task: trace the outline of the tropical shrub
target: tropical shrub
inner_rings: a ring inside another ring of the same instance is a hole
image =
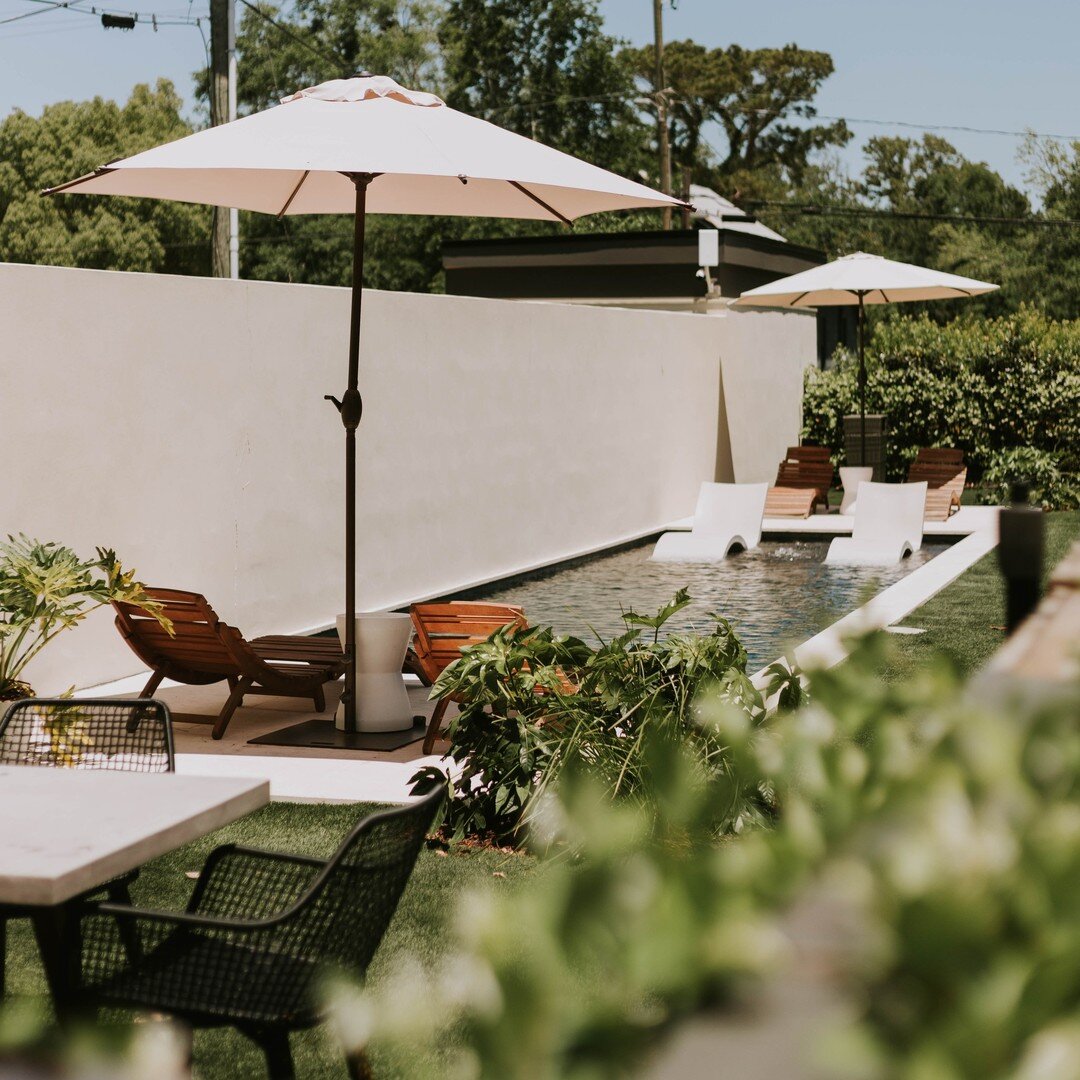
[[[452,755],[464,768],[453,782],[442,825],[453,838],[488,834],[501,841],[514,840],[546,792],[572,763],[583,762],[610,797],[634,797],[643,791],[642,748],[650,736],[685,745],[704,774],[725,773],[730,766],[715,731],[699,722],[698,707],[702,694],[718,695],[757,724],[764,715],[762,696],[746,676],[747,654],[727,620],[714,615],[711,633],[661,635],[667,621],[691,601],[684,589],[654,616],[624,613],[625,633],[593,647],[576,638],[555,636],[550,628],[500,629],[484,642],[462,650],[463,656],[443,672],[431,691],[434,699],[449,695],[461,703],[460,713],[448,724]],[[717,810],[717,828],[733,829],[757,806],[757,793],[748,789]],[[769,691],[783,689],[786,704],[798,701],[799,681],[782,668]],[[414,777],[418,782],[432,778],[430,769]]]
[[[1053,487],[1056,509],[1076,506],[1075,482],[1080,478],[1080,322],[1056,322],[1026,307],[1013,315],[994,319],[961,319],[941,326],[925,316],[885,318],[876,326],[867,353],[867,411],[885,413],[890,433],[887,472],[891,479],[901,479],[920,447],[955,446],[964,450],[970,467],[969,480],[977,481],[1003,452],[1029,448],[1052,456],[1065,482]],[[857,412],[856,360],[841,351],[831,371],[808,370],[804,390],[804,439],[831,447],[838,460],[843,452],[842,416]]]
[[[1028,485],[1030,502],[1047,510],[1080,505],[1080,477],[1067,475],[1060,467],[1057,455],[1031,447],[1013,449],[993,452],[983,472],[981,483],[981,493],[989,503],[1000,504],[1009,501],[1011,484],[1017,480]]]
[[[124,601],[142,607],[159,618],[163,625],[170,625],[160,613],[160,606],[149,600],[134,571],[124,570],[114,551],[97,547],[95,559],[83,560],[71,549],[58,544],[31,539],[21,534],[0,543],[0,700],[31,696],[31,688],[18,678],[29,662],[61,632],[77,625],[92,611],[114,601]]]
[[[441,1047],[447,1076],[516,1080],[624,1077],[649,1070],[650,1056],[686,1019],[721,1017],[766,978],[784,982],[813,968],[829,1007],[797,1026],[808,1033],[838,1022],[823,1076],[1065,1079],[1080,1057],[1075,1008],[1080,996],[1076,886],[1080,874],[1080,686],[1056,700],[996,696],[980,705],[942,656],[902,683],[883,680],[892,643],[879,635],[862,643],[845,665],[809,676],[813,703],[774,723],[755,727],[745,711],[718,700],[700,703],[699,717],[726,747],[732,768],[705,773],[686,745],[650,735],[641,744],[641,799],[613,799],[581,758],[570,765],[532,820],[531,837],[546,859],[522,888],[470,894],[462,899],[448,953],[437,962],[399,954],[380,984],[339,994],[335,1009],[345,1042],[378,1052],[396,1045]],[[714,811],[750,781],[774,791],[778,811],[766,824],[717,840]],[[728,1041],[742,1021],[756,1024],[760,1040],[793,1038],[786,996],[777,994],[773,1013],[764,994],[751,1021],[744,1014],[711,1032],[717,1062],[748,1044]],[[833,955],[821,952],[838,917],[845,931]],[[417,1075],[418,1058],[410,1053],[401,1076]],[[803,1046],[798,1059],[819,1058],[821,1047]]]

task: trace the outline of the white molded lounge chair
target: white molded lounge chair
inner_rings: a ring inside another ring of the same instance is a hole
[[[852,537],[837,537],[831,543],[826,559],[829,564],[866,565],[892,565],[921,547],[927,488],[926,482],[893,484],[864,481],[858,485]]]
[[[700,489],[691,532],[667,532],[659,538],[651,558],[657,561],[713,561],[725,558],[734,547],[753,549],[760,541],[762,520],[769,485],[764,483],[754,484],[728,484],[703,482]]]

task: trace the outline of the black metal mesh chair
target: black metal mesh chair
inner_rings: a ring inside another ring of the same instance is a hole
[[[103,902],[81,919],[82,977],[80,996],[85,1005],[150,1009],[178,1016],[197,1027],[229,1025],[237,1027],[264,1049],[271,1078],[293,1076],[288,1032],[315,1025],[323,1019],[319,995],[323,977],[335,972],[362,979],[392,917],[445,791],[441,787],[409,805],[371,815],[359,823],[328,861],[229,845],[217,848],[207,859],[185,913],[141,910]],[[349,1060],[350,1075],[367,1075],[365,1062],[355,1057]]]
[[[157,700],[78,699],[58,698],[54,699],[27,699],[13,703],[0,721],[0,765],[62,767],[155,773],[174,772],[175,764],[171,718],[167,705]]]
[[[29,699],[13,702],[0,720],[0,766],[9,765],[163,773],[175,771],[171,715],[165,703],[153,700],[79,699],[63,698],[55,699]],[[6,973],[6,935],[8,919],[29,916],[27,907],[0,904],[0,997],[3,993]],[[136,871],[109,881],[89,895],[104,892],[111,901],[131,904],[129,886],[137,875]]]

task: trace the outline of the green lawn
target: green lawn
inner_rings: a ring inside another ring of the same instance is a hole
[[[983,665],[1004,641],[1005,612],[1003,583],[998,567],[997,554],[994,550],[949,586],[903,620],[903,625],[925,629],[925,634],[897,637],[897,659],[887,676],[894,679],[903,679],[923,662],[932,650],[945,649],[956,657],[965,673],[970,673]],[[1064,556],[1071,543],[1080,537],[1080,511],[1051,513],[1047,515],[1045,571],[1047,575]]]
[[[372,807],[276,803],[208,837],[147,865],[133,889],[133,901],[142,907],[183,908],[194,883],[185,874],[200,869],[209,851],[219,844],[229,842],[315,855],[329,855],[348,830]],[[425,849],[371,970],[370,979],[378,980],[396,952],[405,949],[426,959],[437,956],[444,947],[447,921],[452,916],[457,896],[470,886],[489,885],[505,889],[532,871],[536,862],[526,855],[463,849],[447,855]],[[195,1041],[195,1075],[200,1078],[257,1077],[264,1074],[262,1054],[232,1029],[199,1032]],[[7,994],[34,998],[48,1008],[38,954],[27,922],[19,919],[9,926]],[[292,1044],[298,1075],[304,1078],[345,1077],[343,1057],[330,1036],[321,1029],[293,1035]],[[379,1080],[398,1076],[400,1061],[375,1058],[372,1063]],[[438,1061],[431,1061],[422,1071],[434,1077],[444,1070]]]

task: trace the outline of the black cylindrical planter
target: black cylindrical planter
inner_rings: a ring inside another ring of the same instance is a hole
[[[999,563],[1005,582],[1006,616],[1007,633],[1012,634],[1020,623],[1035,609],[1040,599],[1044,557],[1045,518],[1042,510],[1028,504],[1028,487],[1019,483],[1012,486],[1010,504],[1001,510],[999,520],[1000,538],[998,550]]]

